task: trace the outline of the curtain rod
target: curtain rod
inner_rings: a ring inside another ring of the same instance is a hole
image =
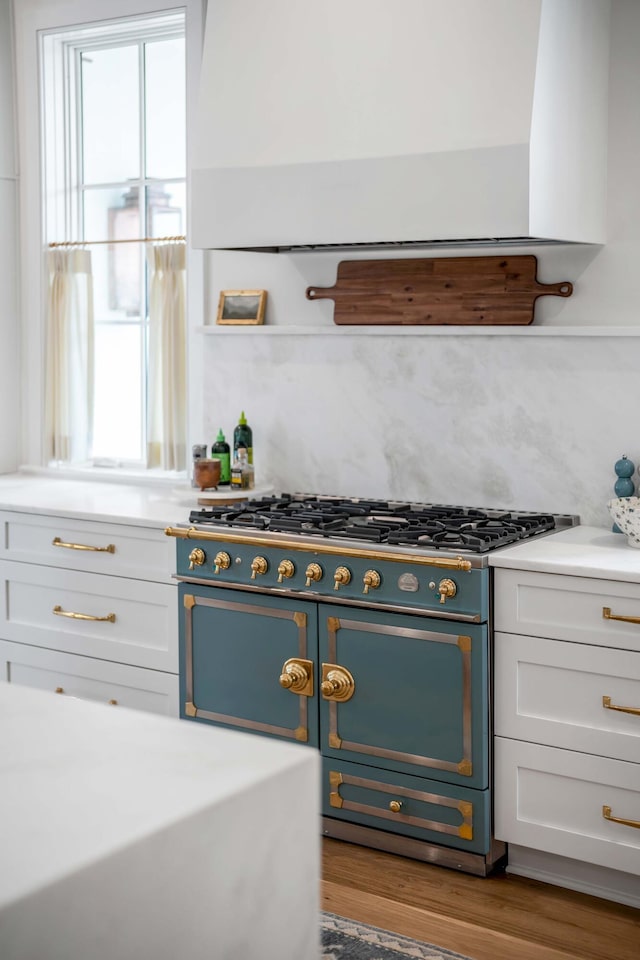
[[[48,244],[48,248],[81,246],[103,244],[138,243],[165,242],[169,242],[186,241],[186,235],[180,235],[176,236],[155,237],[133,238],[109,240],[91,241],[73,241],[51,242]]]

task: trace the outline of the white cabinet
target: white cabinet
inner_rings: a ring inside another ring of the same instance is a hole
[[[53,516],[0,511],[0,646],[3,680],[48,689],[83,698],[110,701],[144,710],[178,715],[178,644],[177,587],[170,577],[174,561],[172,545],[160,528],[61,518]]]
[[[640,584],[515,570],[498,569],[495,573],[495,837],[513,844],[640,876]]]

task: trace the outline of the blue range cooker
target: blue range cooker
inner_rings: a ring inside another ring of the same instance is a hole
[[[197,722],[217,724],[266,736],[296,740],[322,752],[323,831],[327,835],[485,876],[505,861],[505,846],[492,837],[491,762],[491,573],[488,552],[578,521],[576,517],[301,494],[286,494],[193,511],[186,525],[165,530],[177,540],[177,578],[180,583],[180,668],[181,716]],[[296,803],[283,788],[283,803]]]

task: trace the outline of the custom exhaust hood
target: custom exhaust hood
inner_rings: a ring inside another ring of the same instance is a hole
[[[198,248],[283,250],[358,245],[563,242],[598,243],[605,242],[607,121],[610,0],[209,0],[195,141],[191,171],[191,238]]]

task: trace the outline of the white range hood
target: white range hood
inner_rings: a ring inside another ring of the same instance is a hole
[[[209,0],[195,147],[192,165],[191,238],[196,248],[286,248],[332,245],[527,241],[534,240],[591,243],[605,242],[607,118],[610,0]]]

